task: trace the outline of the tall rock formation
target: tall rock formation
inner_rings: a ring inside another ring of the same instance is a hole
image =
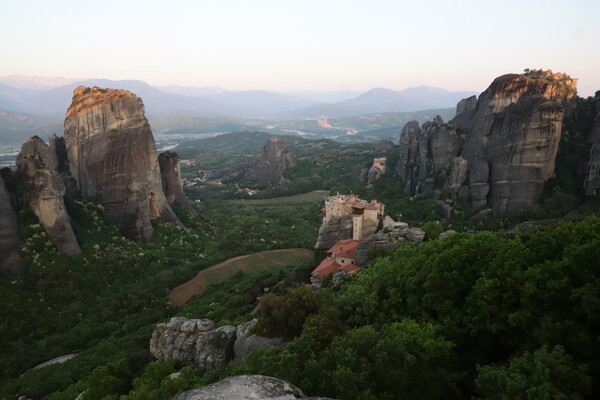
[[[23,188],[23,195],[25,200],[39,219],[40,223],[46,231],[50,239],[54,242],[61,253],[69,256],[81,252],[70,223],[63,199],[65,192],[65,187],[61,178],[55,168],[58,164],[56,156],[45,142],[35,135],[23,144],[16,161],[18,178]]]
[[[412,121],[406,124],[402,132],[400,142],[400,157],[396,169],[404,184],[404,192],[417,194],[430,192],[434,185],[434,176],[444,171],[460,151],[461,140],[457,134],[456,126],[451,123],[445,124],[441,117],[437,116],[433,121],[426,121],[420,129],[417,121]]]
[[[72,103],[67,112],[65,122],[65,141],[69,163],[69,168],[83,197],[97,201],[104,206],[106,214],[112,218],[124,235],[133,240],[149,241],[153,234],[151,219],[160,218],[167,222],[182,224],[173,212],[163,191],[161,176],[155,145],[150,126],[144,114],[144,106],[141,99],[129,91],[117,89],[88,88],[81,86],[74,90]]]
[[[587,195],[596,195],[600,186],[600,91],[596,91],[594,102],[595,108],[595,121],[591,132],[588,137],[588,141],[592,143],[586,178],[584,184],[585,191]]]
[[[246,179],[255,180],[259,183],[267,183],[271,181],[277,181],[285,186],[288,182],[282,175],[284,169],[288,167],[294,167],[296,162],[292,155],[289,153],[283,140],[276,138],[271,138],[263,148],[261,158],[247,169],[241,176]]]
[[[209,173],[208,177],[214,179],[219,179],[227,177],[236,177],[255,181],[260,184],[267,183],[273,181],[278,182],[285,186],[290,182],[284,178],[282,174],[287,167],[292,167],[296,166],[296,161],[287,149],[284,141],[278,138],[272,138],[263,146],[261,157],[255,162],[245,162],[223,169]]]
[[[494,212],[503,215],[515,215],[525,207],[535,204],[543,188],[545,181],[552,176],[565,112],[571,114],[576,100],[576,79],[572,79],[565,74],[534,70],[521,75],[509,74],[497,78],[475,103],[473,96],[458,103],[456,117],[447,124],[435,120],[419,129],[414,121],[406,125],[401,136],[401,151],[397,171],[405,184],[405,191],[412,194],[427,192],[441,183],[455,197],[460,197],[475,209],[490,204]]]
[[[24,273],[24,264],[18,253],[21,246],[21,242],[19,235],[16,214],[12,206],[9,194],[0,176],[0,226],[2,227],[0,230],[0,270],[8,272],[14,275],[20,275]]]
[[[163,190],[166,197],[170,205],[175,203],[182,207],[186,211],[197,217],[197,213],[187,199],[183,191],[180,164],[180,156],[175,152],[168,151],[159,154],[158,159],[160,167]]]

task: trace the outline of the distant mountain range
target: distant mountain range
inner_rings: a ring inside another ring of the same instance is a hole
[[[336,117],[343,117],[385,112],[406,112],[430,109],[436,109],[454,107],[461,99],[472,96],[476,92],[451,92],[444,89],[427,86],[419,86],[398,91],[382,88],[375,88],[357,97],[335,103],[320,104],[287,113],[287,117],[303,118],[324,116],[329,118]]]
[[[73,89],[80,85],[128,89],[142,98],[148,115],[171,115],[175,114],[201,116],[260,117],[288,118],[333,117],[355,116],[381,112],[403,112],[454,107],[458,101],[476,93],[472,92],[451,92],[443,89],[426,86],[420,86],[398,91],[381,88],[374,88],[365,93],[348,91],[326,92],[310,92],[282,93],[258,90],[246,91],[233,91],[212,87],[199,88],[174,86],[153,87],[142,81],[136,80],[126,80],[116,81],[104,79],[91,79],[79,81],[70,81],[66,78],[12,77],[0,78],[0,108],[12,112],[33,115],[64,115],[71,101]],[[332,102],[316,102],[321,99],[327,99]]]

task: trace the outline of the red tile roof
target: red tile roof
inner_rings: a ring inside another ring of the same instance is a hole
[[[338,271],[340,267],[340,265],[336,262],[335,258],[325,258],[319,265],[319,266],[312,271],[312,274],[317,273],[323,277],[327,277],[330,273],[334,273]]]
[[[344,271],[349,275],[354,273],[361,269],[360,268],[360,267],[350,264],[344,264],[338,269]]]
[[[335,254],[336,257],[341,257],[345,258],[354,259],[356,250],[359,244],[362,243],[360,240],[346,239],[345,240],[341,240],[336,243],[333,247],[328,250],[328,254]]]

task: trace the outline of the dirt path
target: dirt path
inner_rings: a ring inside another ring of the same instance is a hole
[[[296,248],[292,249],[283,249],[266,251],[232,258],[220,263],[207,268],[201,271],[191,280],[175,288],[169,293],[168,298],[175,306],[183,306],[192,296],[202,294],[210,284],[219,282],[227,279],[238,271],[242,270],[249,273],[262,271],[270,268],[276,266],[299,265],[303,262],[312,260],[313,256],[313,251],[307,249]],[[287,262],[268,256],[280,254],[284,257],[293,256],[297,258],[297,261],[293,263]],[[260,261],[260,265],[256,265],[256,261]]]

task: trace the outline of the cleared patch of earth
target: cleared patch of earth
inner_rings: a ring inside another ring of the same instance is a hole
[[[247,273],[252,273],[261,272],[277,266],[296,266],[308,261],[313,261],[313,250],[298,248],[292,249],[283,249],[266,251],[232,258],[220,263],[207,268],[201,271],[191,280],[175,288],[169,293],[168,298],[175,306],[183,306],[193,295],[202,295],[208,286],[211,284],[222,282],[228,279],[237,272],[241,270]]]
[[[288,196],[266,199],[258,199],[236,200],[230,200],[231,203],[241,203],[247,205],[294,205],[304,203],[318,202],[322,200],[327,196],[328,192],[327,190],[316,190],[310,192]]]

